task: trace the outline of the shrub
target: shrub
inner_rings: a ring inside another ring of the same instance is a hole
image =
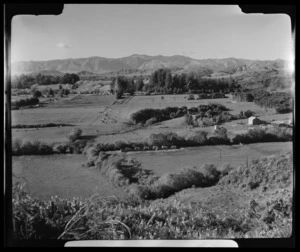
[[[67,136],[68,139],[72,142],[73,142],[78,139],[79,139],[82,134],[82,130],[79,128],[74,128]]]
[[[42,93],[38,90],[33,91],[33,94],[32,94],[34,98],[37,98],[42,96]]]
[[[205,164],[203,167],[205,178],[206,176],[206,186],[211,186],[216,184],[219,180],[221,178],[222,172],[218,171],[215,165],[211,164]]]
[[[186,124],[186,125],[191,126],[195,125],[194,124],[193,118],[192,115],[186,114],[184,116],[184,120]]]
[[[166,146],[170,146],[172,145],[181,146],[185,144],[184,138],[178,136],[176,133],[169,132],[167,133],[151,134],[149,138],[148,139],[148,144],[152,146],[159,146],[157,147]]]
[[[128,147],[128,143],[127,143],[123,141],[117,141],[114,143],[115,149],[119,150],[124,149],[127,147]]]
[[[258,128],[249,129],[247,133],[243,134],[239,134],[235,136],[232,140],[233,144],[244,143],[248,143],[267,142],[288,141],[292,141],[293,137],[292,129],[283,127],[275,126],[266,129]]]
[[[13,101],[11,105],[13,106],[20,107],[26,106],[35,105],[39,103],[39,99],[37,97],[34,97],[30,98],[22,99],[14,102]]]
[[[72,149],[72,153],[80,154],[83,153],[85,147],[87,143],[87,141],[76,139],[78,140],[74,140],[76,141],[70,143],[69,147]]]
[[[224,166],[223,164],[223,167],[221,171],[222,175],[222,177],[227,175],[236,168],[234,168],[234,167],[229,164],[225,164]]]
[[[248,118],[255,115],[255,112],[251,111],[252,110],[248,110],[244,112],[244,115],[247,119]]]
[[[47,145],[47,144],[36,141],[32,142],[28,140],[23,141],[19,139],[15,139],[12,143],[12,155],[44,155],[51,154],[55,153],[52,146]]]
[[[198,131],[193,133],[192,133],[186,137],[186,142],[187,140],[188,145],[195,146],[203,145],[208,144],[207,134],[208,134],[207,132],[203,131]]]
[[[230,140],[227,135],[227,129],[222,127],[214,131],[214,134],[210,137],[209,138],[209,142],[214,145],[225,144],[230,144]]]
[[[292,112],[293,112],[293,109],[291,105],[283,105],[276,107],[276,113],[281,114]]]
[[[153,117],[151,118],[144,123],[148,126],[149,126],[156,122],[157,122],[157,118]]]
[[[192,94],[190,94],[187,99],[188,100],[194,100],[194,95]]]

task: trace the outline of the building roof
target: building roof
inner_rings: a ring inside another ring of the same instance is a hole
[[[257,119],[257,117],[253,116],[252,116],[247,119]]]

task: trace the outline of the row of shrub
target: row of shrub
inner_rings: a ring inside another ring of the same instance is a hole
[[[41,200],[32,197],[25,192],[19,184],[13,187],[13,237],[16,244],[20,240],[36,240],[40,239],[47,240],[55,239],[72,240],[116,240],[129,239],[133,240],[148,239],[156,239],[167,240],[176,239],[195,240],[199,239],[254,238],[289,238],[292,232],[292,213],[293,205],[292,198],[278,199],[261,204],[257,214],[252,215],[248,213],[255,212],[255,200],[251,200],[248,207],[231,212],[224,210],[221,216],[215,209],[207,208],[200,202],[184,203],[175,200],[168,202],[163,200],[138,202],[132,199],[120,200],[112,198],[102,198],[95,196],[85,200],[73,199],[62,199],[54,196],[49,200]]]
[[[12,142],[12,155],[16,156],[25,155],[40,155],[61,154],[73,153],[78,154],[83,153],[84,149],[85,148],[87,144],[87,140],[77,140],[73,142],[66,142],[58,144],[51,144],[43,143],[39,141],[32,141],[28,140],[14,139]]]
[[[254,115],[254,112],[250,110],[244,111],[246,112],[241,111],[241,113],[237,115],[233,115],[228,112],[230,110],[222,104],[214,103],[210,103],[206,105],[200,105],[197,107],[190,107],[192,108],[183,107],[179,108],[175,107],[168,107],[164,109],[143,109],[136,112],[131,115],[131,121],[135,124],[139,124],[137,123],[148,125],[148,126],[154,123],[163,121],[168,120],[179,117],[184,116],[184,120],[187,125],[195,127],[207,127],[222,124],[229,121],[248,118]]]
[[[73,125],[61,123],[48,123],[46,124],[20,124],[12,125],[11,128],[18,128],[16,129],[23,128],[37,128],[54,127],[58,127],[73,126]]]
[[[37,97],[33,97],[31,98],[21,99],[17,101],[11,103],[12,106],[16,107],[31,106],[38,104],[39,104],[39,99]]]
[[[130,116],[131,121],[136,124],[140,123],[143,124],[149,124],[149,120],[154,120],[155,122],[159,122],[167,120],[174,118],[180,117],[187,113],[187,107],[180,107],[182,108],[174,107],[167,107],[163,109],[149,109],[151,108],[142,109],[134,113]]]
[[[114,143],[99,143],[90,148],[93,149],[93,153],[99,154],[100,152],[115,151],[119,150],[124,151],[144,151],[156,149],[170,149],[184,147],[190,147],[212,145],[226,145],[244,143],[242,144],[265,142],[272,142],[293,141],[293,133],[291,128],[275,126],[270,127],[265,128],[258,127],[249,129],[247,133],[234,135],[236,136],[231,139],[228,137],[226,128],[221,127],[215,130],[212,135],[208,137],[208,133],[204,131],[197,131],[191,133],[185,137],[180,136],[175,133],[171,132],[155,134],[151,134],[147,140],[143,142],[127,142],[119,140]]]
[[[82,132],[82,130],[78,128],[75,128],[67,135],[68,141],[58,144],[50,144],[42,143],[39,141],[31,141],[27,140],[15,139],[12,142],[12,155],[41,155],[56,154],[77,153],[75,154],[83,153],[85,148],[87,144],[87,140],[82,140],[80,139]]]
[[[205,165],[199,170],[195,168],[185,168],[179,173],[172,173],[166,174],[161,177],[160,178],[154,175],[152,171],[143,169],[138,161],[126,156],[121,156],[114,154],[110,154],[94,151],[88,151],[88,159],[87,166],[94,165],[103,175],[107,176],[110,182],[115,186],[120,187],[124,187],[131,197],[135,197],[140,200],[151,200],[159,198],[165,198],[177,192],[187,188],[196,187],[208,187],[216,184],[222,176],[228,174],[218,171],[214,165]],[[228,169],[223,171],[228,172]]]
[[[96,167],[100,172],[102,174],[108,177],[109,181],[115,186],[120,187],[126,187],[133,183],[144,184],[152,183],[151,182],[157,178],[154,176],[152,171],[143,169],[142,170],[141,165],[137,160],[126,157],[124,157],[117,155],[113,155],[100,152],[98,156],[94,156],[94,163]],[[91,161],[91,154],[89,159]]]
[[[268,127],[264,129],[262,128],[257,128],[249,129],[247,133],[242,134],[238,134],[233,138],[232,139],[232,143],[235,144],[241,143],[246,144],[250,143],[269,142],[273,142],[292,141],[293,139],[293,132],[292,128],[286,127],[272,126],[274,127]]]
[[[159,149],[173,149],[183,147],[189,147],[207,145],[213,145],[230,144],[230,140],[227,135],[227,130],[224,128],[219,128],[221,129],[215,130],[214,134],[207,138],[207,132],[202,131],[194,132],[185,137],[186,138],[179,136],[175,133],[169,132],[166,133],[152,134],[143,142],[127,142],[119,140],[113,143],[99,143],[87,147],[84,153],[85,154],[93,156],[101,152],[114,151],[118,151],[120,150],[125,152],[130,151],[145,151]]]
[[[199,118],[203,119],[204,117],[209,118],[214,118],[218,117],[217,119],[218,123],[226,121],[235,119],[239,119],[229,114],[229,109],[224,106],[224,105],[216,103],[210,103],[207,105],[200,105],[196,107],[187,108],[186,106],[180,107],[167,107],[163,109],[153,109],[145,108],[147,109],[142,109],[132,114],[130,118],[133,123],[137,124],[141,123],[142,124],[151,124],[153,122],[159,122],[179,117],[195,115]],[[151,123],[150,122],[151,119]]]
[[[19,139],[15,139],[12,143],[12,155],[39,155],[60,153],[63,154],[67,153],[86,154],[88,151],[99,154],[100,152],[115,151],[132,151],[160,149],[164,149],[210,145],[226,145],[243,143],[245,144],[249,143],[270,142],[293,141],[293,135],[292,128],[273,126],[264,129],[259,127],[249,129],[247,133],[234,135],[236,136],[231,139],[228,137],[226,128],[217,128],[212,135],[208,137],[208,133],[203,131],[193,132],[184,138],[172,132],[155,134],[151,134],[147,140],[143,142],[133,142],[117,141],[113,143],[98,143],[92,146],[87,144],[87,140],[80,139],[83,130],[77,128],[73,129],[68,136],[69,141],[58,144],[47,144],[36,141],[23,141]]]
[[[152,200],[162,198],[166,198],[182,190],[193,187],[200,187],[200,188],[213,186],[217,183],[222,176],[222,172],[221,172],[213,165],[204,165],[200,170],[193,168],[186,168],[182,169],[179,173],[168,173],[148,184],[135,184],[131,185],[127,191],[131,197],[135,197],[140,200]]]

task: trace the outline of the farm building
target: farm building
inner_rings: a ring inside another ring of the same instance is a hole
[[[255,125],[264,124],[264,121],[262,121],[258,118],[254,116],[252,116],[248,118],[248,125]]]
[[[220,129],[220,126],[218,125],[214,125],[214,130],[216,130]]]

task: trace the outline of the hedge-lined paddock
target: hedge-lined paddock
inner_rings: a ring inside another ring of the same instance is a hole
[[[143,169],[140,163],[136,160],[126,156],[115,154],[109,154],[101,152],[98,155],[96,151],[92,153],[95,166],[100,172],[108,178],[111,184],[117,187],[124,187],[130,196],[140,200],[151,200],[159,198],[165,198],[177,192],[187,188],[196,187],[208,187],[216,184],[222,176],[229,172],[227,169],[225,173],[220,172],[214,165],[204,165],[200,169],[194,168],[184,168],[178,173],[168,173],[160,177],[155,176],[152,171]],[[89,167],[92,159],[90,156],[87,163]]]

